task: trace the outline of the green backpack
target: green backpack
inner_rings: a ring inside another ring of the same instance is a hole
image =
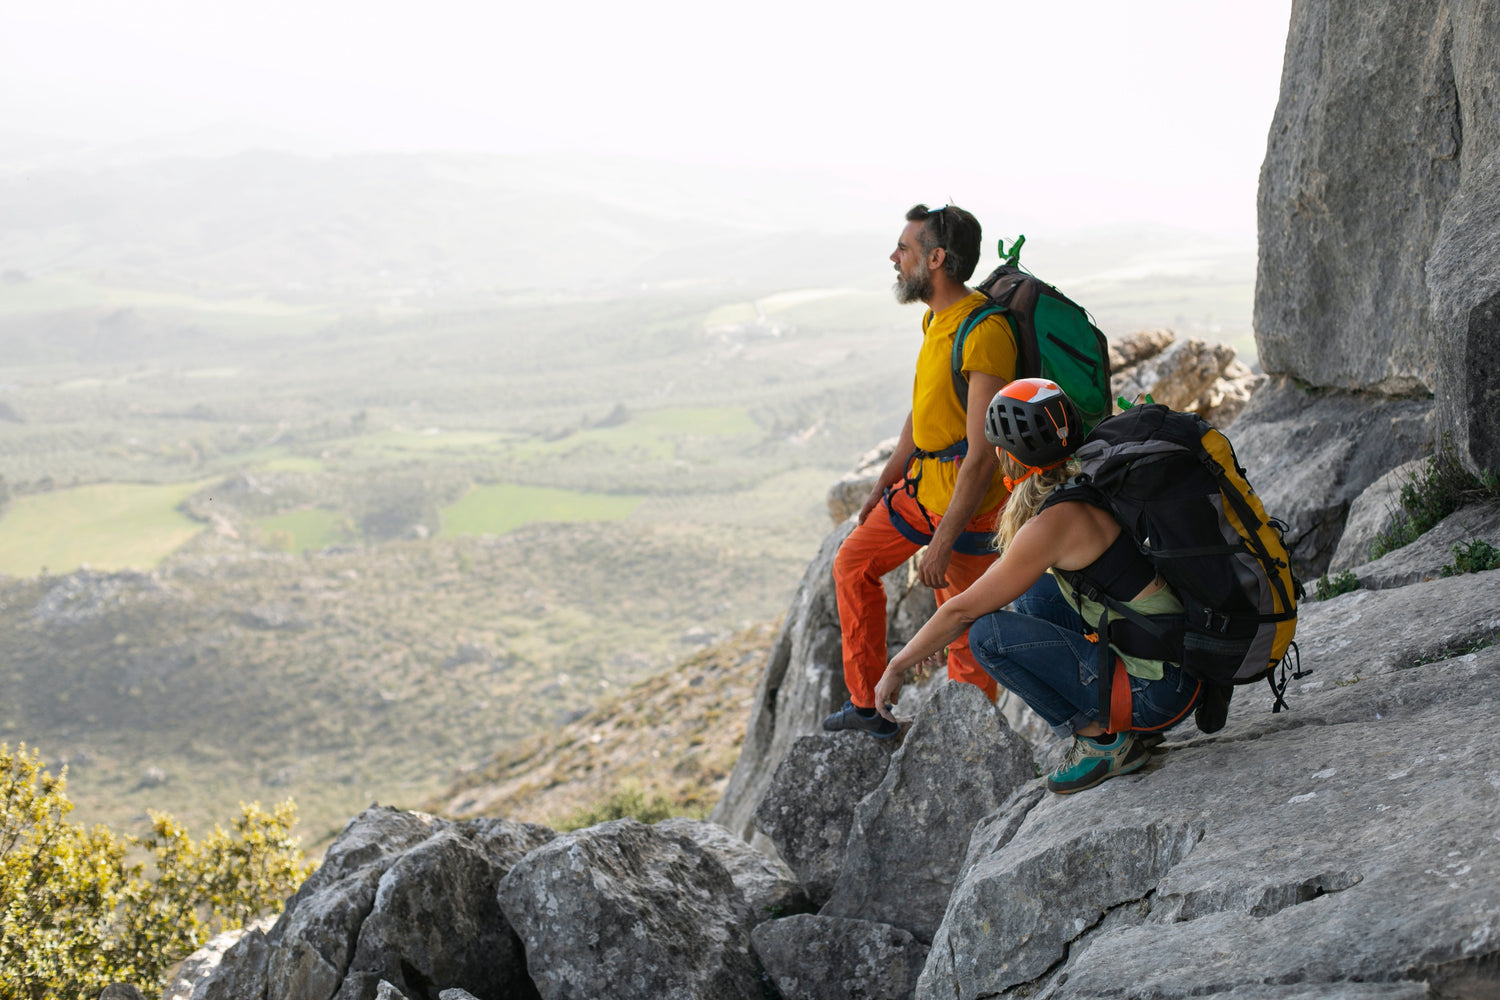
[[[1056,382],[1078,407],[1087,431],[1111,413],[1112,403],[1107,341],[1085,310],[1052,286],[1018,267],[1019,252],[1026,239],[1021,235],[1006,255],[1003,239],[999,245],[1003,263],[977,287],[989,300],[970,313],[956,334],[952,351],[952,379],[961,404],[967,407],[968,383],[962,372],[963,348],[968,335],[983,320],[998,313],[1005,316],[1015,336],[1017,356],[1015,378],[1044,377]]]

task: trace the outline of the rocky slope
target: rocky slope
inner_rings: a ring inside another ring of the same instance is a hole
[[[271,931],[251,931],[177,996],[250,998],[475,996],[762,997],[769,986],[785,997],[1156,997],[1345,998],[1490,997],[1500,990],[1500,912],[1492,890],[1500,876],[1500,773],[1490,758],[1488,734],[1500,720],[1500,571],[1442,579],[1435,546],[1419,582],[1304,605],[1299,631],[1304,676],[1290,686],[1291,711],[1272,714],[1267,691],[1241,688],[1224,730],[1208,738],[1188,727],[1173,734],[1144,771],[1072,797],[1047,795],[1036,776],[1057,744],[1027,741],[970,687],[933,683],[896,747],[855,734],[799,734],[756,803],[752,821],[785,861],[751,849],[713,824],[681,819],[649,826],[623,819],[567,834],[499,819],[449,820],[379,808],[356,817]]]
[[[453,817],[503,816],[524,821],[557,823],[606,802],[624,788],[681,813],[705,813],[720,797],[743,740],[751,697],[775,634],[775,625],[755,626],[609,698],[581,718],[539,734],[499,754],[429,802],[426,808]]]

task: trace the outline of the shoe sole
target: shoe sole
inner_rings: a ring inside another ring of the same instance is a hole
[[[1118,769],[1106,770],[1104,774],[1086,784],[1077,785],[1066,788],[1055,787],[1049,778],[1047,783],[1048,789],[1057,794],[1070,794],[1096,787],[1111,778],[1132,773],[1142,767],[1149,762],[1149,755],[1143,748],[1142,752],[1132,760],[1121,765]]]

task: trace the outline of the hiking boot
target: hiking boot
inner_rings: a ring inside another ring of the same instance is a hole
[[[842,708],[826,717],[821,725],[825,731],[855,730],[869,733],[877,738],[886,739],[894,737],[899,732],[899,725],[875,713],[866,717],[851,701],[847,701]]]
[[[1062,763],[1048,778],[1046,783],[1049,790],[1063,795],[1090,788],[1113,776],[1131,773],[1147,763],[1150,754],[1133,733],[1120,733],[1111,738],[1112,742],[1101,742],[1095,738],[1076,736]]]

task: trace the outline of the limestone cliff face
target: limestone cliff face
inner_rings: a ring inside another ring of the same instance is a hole
[[[1259,191],[1259,267],[1255,305],[1258,352],[1265,369],[1316,386],[1397,395],[1434,393],[1457,444],[1475,466],[1494,465],[1500,455],[1486,404],[1496,377],[1496,296],[1500,291],[1500,259],[1475,250],[1494,248],[1495,193],[1493,156],[1500,144],[1500,7],[1489,0],[1420,0],[1404,3],[1351,0],[1298,0],[1293,7],[1280,100],[1273,120]]]

